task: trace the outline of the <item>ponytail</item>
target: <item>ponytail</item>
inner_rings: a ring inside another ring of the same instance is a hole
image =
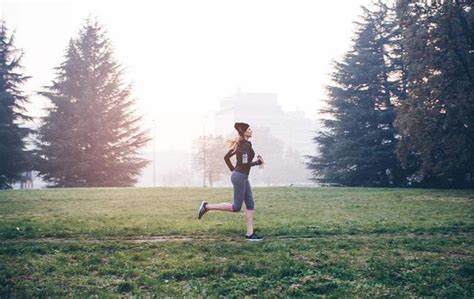
[[[227,142],[229,145],[229,149],[231,149],[235,152],[237,148],[238,143],[245,138],[242,135],[238,134],[238,135],[231,139],[228,139]]]

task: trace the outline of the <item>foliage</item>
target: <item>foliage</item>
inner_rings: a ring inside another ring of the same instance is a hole
[[[192,164],[195,170],[203,173],[203,176],[212,188],[214,183],[221,180],[225,174],[230,172],[224,162],[223,158],[228,150],[228,146],[222,136],[205,135],[200,137],[193,141],[192,148]]]
[[[123,72],[120,65],[114,61],[112,47],[103,28],[97,23],[88,19],[80,31],[78,37],[70,41],[64,62],[57,68],[57,76],[50,87],[41,94],[51,101],[51,106],[42,126],[39,131],[38,151],[36,151],[37,163],[36,167],[43,178],[55,187],[116,186],[131,186],[136,181],[136,177],[148,162],[139,156],[138,150],[149,141],[148,133],[140,128],[141,117],[136,115],[130,86],[122,81]]]
[[[405,165],[412,163],[414,156],[420,163],[418,174],[424,186],[455,187],[474,187],[474,161],[474,13],[471,1],[433,1],[426,3],[415,3],[409,4],[404,1],[399,1],[397,9],[399,21],[403,30],[400,42],[405,51],[403,57],[404,63],[407,67],[407,99],[401,102],[397,115],[397,125],[400,129],[402,137],[397,154]]]
[[[21,123],[32,119],[24,113],[27,111],[25,106],[28,102],[27,96],[22,92],[21,87],[30,78],[21,73],[21,60],[23,55],[20,49],[15,48],[14,43],[14,34],[9,35],[5,22],[0,20],[0,189],[11,188],[11,182],[20,178],[22,172],[30,169],[29,160],[29,154],[25,149],[25,139],[32,130],[20,125]]]
[[[397,130],[394,126],[395,113],[394,104],[391,100],[396,90],[396,84],[389,79],[392,73],[390,45],[395,31],[395,24],[389,22],[389,8],[379,0],[374,10],[365,9],[355,37],[353,48],[347,53],[342,61],[335,63],[335,70],[332,76],[333,84],[327,87],[329,97],[327,101],[327,107],[320,112],[327,117],[323,122],[324,127],[314,139],[318,146],[320,155],[310,158],[308,166],[313,172],[315,181],[337,183],[349,186],[402,186],[406,183],[403,171],[395,153],[397,141]]]

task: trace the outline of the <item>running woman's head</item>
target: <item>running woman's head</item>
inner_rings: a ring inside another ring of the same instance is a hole
[[[235,150],[239,141],[246,139],[248,139],[247,140],[252,137],[252,131],[249,125],[245,123],[235,122],[234,127],[237,131],[238,135],[234,138],[231,140],[229,140],[229,148]]]
[[[249,124],[240,122],[236,122],[234,125],[235,130],[236,129],[239,134],[239,135],[244,136],[245,132],[248,130],[249,126]]]

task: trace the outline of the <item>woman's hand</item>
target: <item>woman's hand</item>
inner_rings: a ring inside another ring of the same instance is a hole
[[[258,166],[261,168],[263,168],[265,163],[265,162],[262,157],[263,156],[258,155],[257,157],[257,161],[258,160],[262,163]]]

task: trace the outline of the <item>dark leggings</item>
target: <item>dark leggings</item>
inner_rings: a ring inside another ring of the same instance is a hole
[[[234,212],[240,211],[244,201],[247,209],[250,210],[254,210],[254,202],[251,187],[248,180],[248,175],[234,170],[231,175],[231,181],[233,185],[234,194],[233,197],[233,202],[232,207]]]

